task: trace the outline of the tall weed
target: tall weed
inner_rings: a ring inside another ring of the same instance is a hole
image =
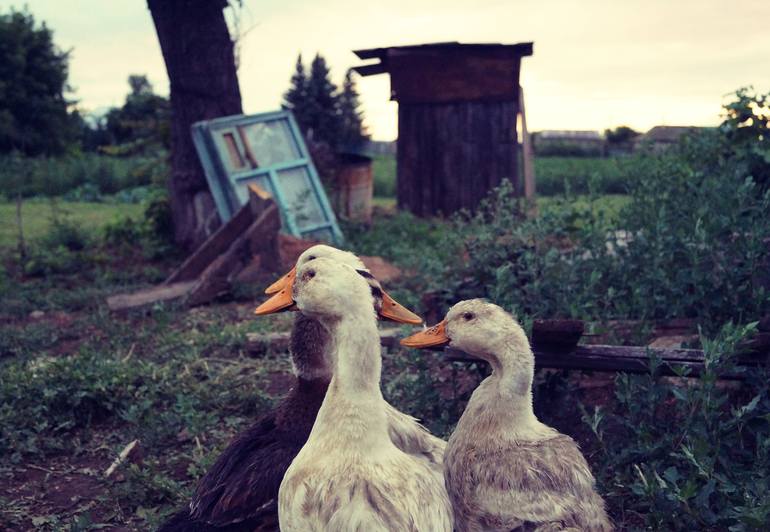
[[[727,324],[714,339],[702,338],[706,368],[696,380],[661,378],[659,374],[660,361],[653,358],[649,374],[637,376],[627,374],[619,375],[616,380],[616,406],[611,413],[598,408],[591,413],[584,411],[584,419],[595,437],[598,450],[594,468],[600,487],[623,529],[682,530],[721,530],[740,531],[764,529],[770,521],[770,391],[767,369],[736,367],[735,360],[739,342],[755,331],[755,325],[739,326]],[[718,377],[727,373],[743,374],[744,380],[740,388],[727,385]]]

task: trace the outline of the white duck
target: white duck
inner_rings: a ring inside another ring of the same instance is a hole
[[[265,291],[269,294],[277,294],[284,290],[284,303],[291,303],[291,287],[298,269],[316,259],[325,258],[351,267],[368,280],[374,299],[375,307],[379,316],[400,323],[421,324],[422,320],[395,301],[385,292],[363,263],[355,254],[326,245],[320,244],[307,249],[298,258],[294,267]],[[385,410],[388,420],[389,433],[393,443],[403,451],[427,461],[438,475],[443,476],[443,457],[446,441],[434,436],[413,417],[401,412],[385,401]],[[292,352],[305,354],[303,358],[326,362],[322,371],[323,375],[331,375],[328,351],[329,336],[323,326],[313,317],[300,314],[295,321],[291,336]]]
[[[432,347],[450,345],[491,363],[492,374],[481,383],[472,395],[464,412],[448,442],[445,454],[445,480],[453,505],[457,531],[563,530],[608,531],[613,528],[606,514],[604,502],[595,490],[595,481],[586,462],[574,440],[541,423],[532,410],[532,386],[534,371],[534,358],[526,335],[516,320],[496,305],[477,299],[464,301],[453,306],[439,325],[401,340],[402,345],[410,347]]]
[[[333,377],[307,442],[287,470],[279,490],[279,519],[283,532],[327,530],[340,531],[452,531],[452,511],[444,485],[427,462],[399,449],[390,438],[387,410],[380,389],[381,355],[371,288],[364,277],[348,266],[321,257],[297,268],[292,290],[293,299],[302,312],[317,319],[330,333]],[[264,304],[268,309],[277,306],[273,300],[282,297],[280,293]]]

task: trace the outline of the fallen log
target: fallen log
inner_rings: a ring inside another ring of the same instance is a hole
[[[536,368],[543,368],[610,372],[649,373],[652,356],[658,357],[660,364],[658,370],[661,374],[678,376],[683,368],[689,368],[689,376],[695,377],[701,374],[705,367],[704,351],[697,349],[659,349],[642,346],[580,345],[570,349],[534,348]],[[738,356],[737,365],[747,367],[767,366],[770,362],[770,357],[766,354],[742,354]],[[444,351],[448,360],[460,362],[484,362],[461,351],[449,348]],[[720,378],[735,379],[743,378],[742,371],[721,374]]]

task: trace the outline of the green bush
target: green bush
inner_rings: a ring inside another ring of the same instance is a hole
[[[662,319],[676,317],[694,317],[711,332],[731,319],[744,323],[770,312],[770,217],[770,193],[762,191],[737,160],[718,156],[722,140],[712,132],[687,139],[664,155],[644,155],[628,160],[625,177],[629,185],[630,200],[614,220],[596,207],[595,197],[579,203],[566,198],[553,203],[538,218],[525,220],[509,183],[505,183],[472,215],[457,216],[441,247],[454,249],[448,262],[439,261],[424,252],[425,264],[417,269],[429,289],[436,290],[445,304],[470,297],[488,297],[524,315],[592,319]]]
[[[104,239],[105,243],[112,246],[128,248],[140,245],[148,259],[156,259],[176,253],[173,241],[173,224],[169,201],[165,191],[158,189],[154,189],[147,194],[143,218],[139,220],[129,217],[120,218],[108,224],[104,230]]]
[[[3,156],[0,160],[0,190],[10,199],[19,194],[26,197],[35,196],[58,196],[70,193],[73,199],[91,201],[91,197],[99,198],[100,196],[114,194],[122,190],[155,184],[164,184],[168,172],[165,162],[165,156],[155,157],[140,156],[122,157],[86,153],[58,158],[21,158],[16,155]]]
[[[25,274],[31,276],[41,276],[60,273],[74,273],[81,267],[85,257],[85,252],[91,242],[90,235],[85,232],[83,228],[71,222],[64,217],[57,217],[52,222],[48,231],[40,240],[30,247],[22,265]]]
[[[719,530],[742,531],[765,529],[770,518],[770,389],[767,370],[741,368],[735,365],[738,343],[754,330],[754,325],[740,327],[728,324],[714,340],[702,339],[705,356],[705,370],[694,382],[686,383],[661,378],[658,373],[660,361],[653,359],[650,374],[638,376],[623,374],[616,378],[617,405],[613,413],[597,409],[583,416],[595,436],[598,450],[594,469],[600,488],[622,529],[673,530]],[[745,380],[740,388],[730,387],[717,379],[726,372],[743,374]]]

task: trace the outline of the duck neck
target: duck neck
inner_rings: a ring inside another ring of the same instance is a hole
[[[492,373],[488,379],[488,389],[497,404],[503,408],[508,422],[523,427],[537,422],[533,409],[532,387],[534,375],[534,360],[531,352],[527,347],[525,353],[513,342],[508,342],[486,357],[492,368]]]
[[[379,336],[371,308],[364,311],[347,315],[331,323],[329,328],[333,339],[333,346],[336,352],[334,366],[334,374],[329,388],[344,395],[352,395],[376,398],[382,398],[380,387],[381,365],[381,358]]]

